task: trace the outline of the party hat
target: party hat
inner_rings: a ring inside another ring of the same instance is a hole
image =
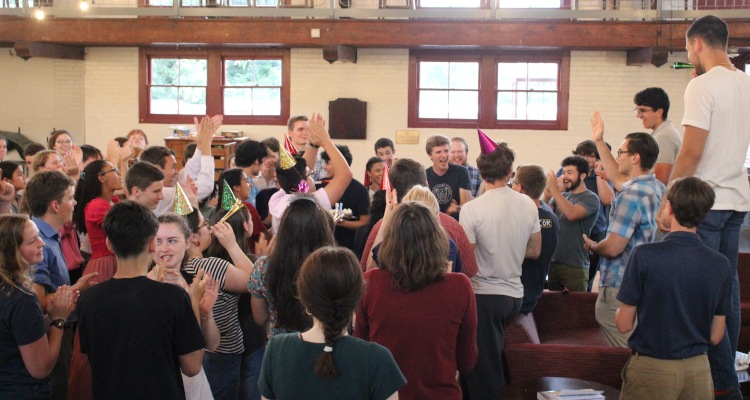
[[[231,209],[236,204],[237,200],[231,188],[228,184],[226,180],[224,180],[223,187],[223,192],[221,202],[221,209],[227,211]]]
[[[291,155],[295,155],[299,152],[291,141],[289,137],[285,135],[284,147]]]
[[[492,140],[484,133],[478,128],[477,128],[479,139],[481,154],[489,154],[493,152],[497,147],[497,143]]]
[[[179,215],[184,216],[189,214],[193,212],[193,208],[188,200],[186,195],[183,189],[177,181],[175,184],[175,194],[173,204],[173,212]]]
[[[371,184],[372,183],[369,175],[367,171],[365,172],[364,185],[368,189]]]
[[[295,158],[291,155],[289,151],[282,147],[280,150],[280,166],[283,170],[287,170],[295,167],[296,163]]]
[[[381,185],[381,190],[383,190],[387,191],[392,189],[391,183],[389,177],[389,172],[387,164],[388,163],[384,164],[384,168],[383,177]]]

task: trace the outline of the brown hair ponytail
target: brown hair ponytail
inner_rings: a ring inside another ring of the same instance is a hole
[[[328,378],[335,378],[339,376],[339,372],[334,364],[333,355],[336,340],[341,337],[344,330],[350,326],[353,314],[364,293],[364,281],[358,261],[352,252],[345,248],[322,247],[311,254],[302,265],[297,283],[300,301],[310,314],[321,322],[323,326],[326,346],[322,355],[318,357],[315,369],[315,374]]]

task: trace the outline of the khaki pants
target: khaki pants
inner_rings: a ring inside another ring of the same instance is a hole
[[[636,399],[641,400],[705,400],[710,400],[714,398],[713,385],[708,358],[705,354],[684,359],[670,360],[657,359],[637,354],[631,357],[622,372],[623,383],[620,400]]]
[[[628,340],[633,331],[624,334],[619,332],[615,323],[615,315],[620,306],[621,302],[615,298],[620,290],[605,286],[600,288],[595,307],[595,316],[598,323],[606,340],[610,346],[628,348]],[[636,325],[634,321],[634,330]]]
[[[588,287],[588,279],[589,271],[588,267],[584,268],[577,267],[559,263],[551,262],[548,277],[549,291],[562,291],[565,286],[571,291],[576,292],[586,292]]]

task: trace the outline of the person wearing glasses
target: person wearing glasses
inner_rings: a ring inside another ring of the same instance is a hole
[[[119,202],[118,198],[114,196],[114,192],[122,189],[120,171],[108,161],[99,160],[90,163],[84,170],[76,188],[75,197],[77,203],[73,216],[77,231],[88,234],[92,252],[91,258],[87,266],[87,272],[98,272],[97,281],[101,282],[110,278],[115,274],[117,267],[115,255],[106,245],[106,236],[101,225],[106,214],[113,205]]]
[[[73,143],[72,138],[68,132],[64,130],[58,130],[51,133],[48,142],[48,149],[57,151],[60,155],[63,164],[70,170],[74,167],[79,168],[72,174],[68,174],[74,179],[83,168],[81,167],[82,161],[82,152],[81,148]]]
[[[656,179],[667,185],[674,163],[682,145],[682,139],[679,133],[672,123],[672,119],[667,119],[670,106],[670,101],[668,95],[662,88],[651,87],[637,93],[634,98],[635,107],[634,112],[637,118],[641,119],[644,128],[652,130],[652,135],[656,141],[659,148],[659,155],[654,168]]]
[[[585,251],[601,256],[599,290],[595,311],[596,318],[607,341],[610,346],[628,347],[628,340],[632,332],[620,333],[615,324],[615,315],[620,306],[617,296],[632,251],[635,246],[654,241],[657,228],[656,219],[666,188],[651,171],[659,156],[659,147],[652,135],[642,132],[628,134],[617,151],[617,160],[609,152],[603,138],[604,125],[598,110],[592,118],[592,137],[597,146],[606,173],[611,181],[622,181],[621,190],[613,202],[609,225],[606,238],[598,243],[584,235]]]

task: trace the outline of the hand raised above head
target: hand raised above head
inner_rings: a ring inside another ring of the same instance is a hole
[[[594,142],[603,141],[604,128],[604,124],[599,111],[595,111],[591,120],[592,130],[592,139]]]
[[[309,142],[314,145],[322,145],[325,141],[330,140],[329,134],[325,128],[325,121],[322,117],[320,113],[313,113],[308,123],[310,127],[311,137],[309,138]]]

